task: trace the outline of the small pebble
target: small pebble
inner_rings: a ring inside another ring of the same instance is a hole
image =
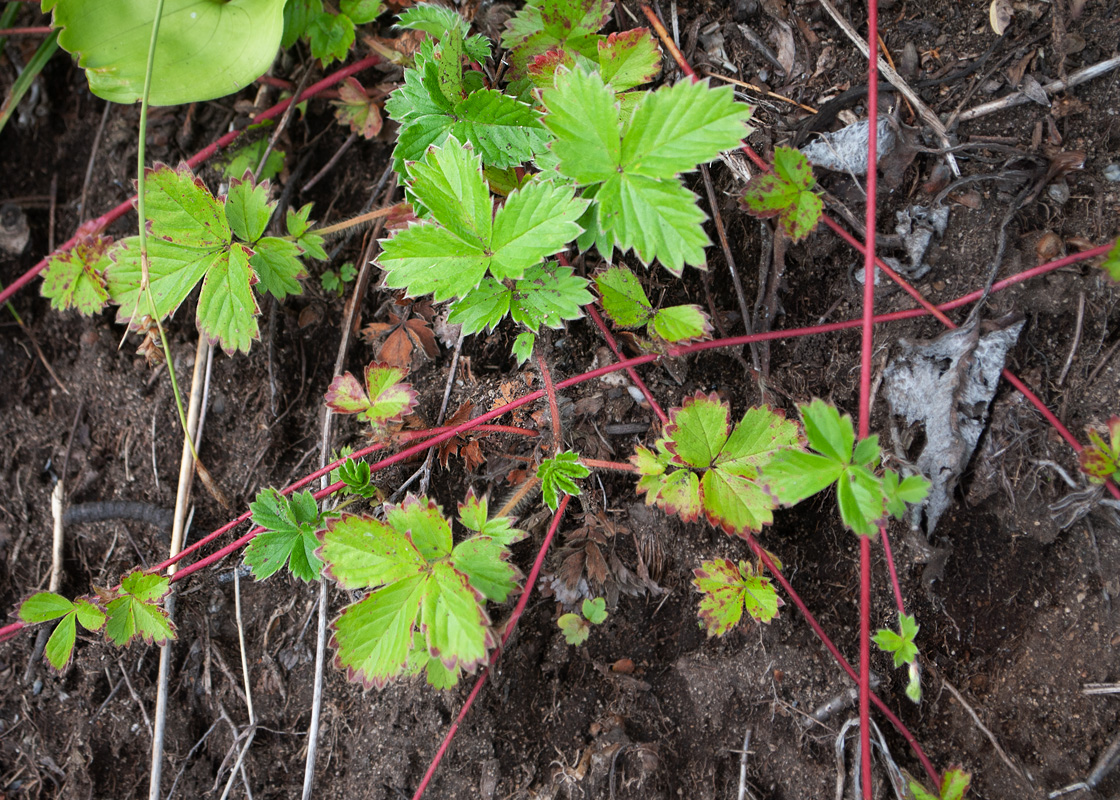
[[[1120,163],[1111,163],[1104,168],[1103,175],[1105,179],[1111,182],[1120,182]]]

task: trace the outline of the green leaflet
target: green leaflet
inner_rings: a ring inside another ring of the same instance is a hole
[[[656,259],[677,275],[685,264],[704,265],[703,252],[709,241],[701,226],[705,217],[696,204],[696,197],[682,185],[677,176],[715,158],[721,151],[734,147],[750,131],[746,124],[751,109],[735,101],[730,87],[712,89],[705,83],[683,82],[639,95],[631,115],[624,119],[613,92],[600,75],[579,70],[558,70],[554,88],[545,89],[542,98],[547,112],[543,123],[557,137],[552,147],[562,173],[583,186],[595,187],[597,242],[602,255],[609,258],[614,246],[625,252],[632,249],[646,265]]]
[[[613,4],[610,0],[529,0],[521,10],[505,24],[507,29],[502,36],[502,46],[510,50],[511,71],[515,77],[522,77],[532,59],[549,51],[572,51],[594,59],[599,43],[604,38],[596,33],[608,20]]]
[[[490,277],[484,278],[480,285],[453,304],[449,322],[463,325],[463,333],[468,335],[487,329],[493,330],[507,314],[534,332],[542,325],[552,328],[560,328],[563,320],[579,319],[583,316],[582,307],[592,300],[585,279],[575,276],[573,268],[560,266],[553,261],[528,268],[521,279],[508,286]]]
[[[287,564],[291,573],[305,583],[318,579],[322,563],[314,553],[319,545],[315,533],[321,521],[316,500],[309,491],[295,493],[290,497],[283,496],[275,489],[269,488],[260,492],[250,507],[254,524],[267,529],[253,538],[244,552],[244,563],[250,567],[256,580],[265,580]]]
[[[954,766],[943,773],[941,790],[938,795],[930,794],[921,784],[911,779],[909,783],[909,789],[916,800],[962,800],[971,783],[971,774],[963,771],[960,766]]]
[[[713,524],[734,535],[755,531],[772,522],[772,511],[776,504],[760,482],[760,473],[768,474],[769,465],[783,454],[800,452],[797,425],[766,407],[749,409],[733,430],[730,424],[730,408],[715,395],[698,393],[670,412],[670,422],[652,451],[640,446],[631,461],[639,472],[638,492],[646,494],[646,504],[656,504],[687,521],[695,520],[701,512]]]
[[[325,394],[325,401],[332,410],[340,414],[357,414],[371,425],[374,437],[386,434],[390,425],[399,422],[414,409],[418,401],[417,395],[410,384],[403,382],[408,370],[379,362],[371,362],[365,369],[365,387],[361,385],[352,373],[347,372],[333,380]]]
[[[456,684],[461,670],[472,670],[485,661],[496,643],[484,605],[487,600],[502,602],[516,589],[520,573],[508,561],[508,545],[526,535],[510,526],[507,519],[486,520],[487,504],[471,494],[459,510],[464,526],[476,533],[454,545],[450,523],[435,502],[410,495],[400,504],[385,506],[384,522],[372,517],[347,514],[329,522],[319,535],[325,574],[347,589],[372,589],[366,598],[346,608],[334,624],[333,645],[338,649],[336,665],[347,670],[350,678],[365,685],[383,687],[392,678],[425,670],[432,685],[445,688]]]
[[[111,237],[96,235],[82,237],[70,251],[52,253],[42,277],[41,295],[50,299],[52,308],[59,310],[75,309],[86,317],[102,310],[110,298],[106,286],[105,272],[112,262],[108,252],[113,241]]]
[[[407,290],[412,297],[432,293],[437,301],[464,296],[474,290],[489,272],[497,280],[525,278],[527,270],[562,249],[582,231],[576,222],[589,203],[575,198],[571,187],[536,180],[512,192],[503,206],[494,212],[479,158],[452,136],[443,147],[433,148],[420,163],[410,166],[410,190],[435,220],[413,225],[382,242],[383,250],[377,262],[387,271],[386,285]],[[484,323],[496,312],[490,311],[480,319]]]
[[[695,578],[693,584],[702,594],[699,613],[702,627],[706,629],[708,636],[723,636],[738,624],[745,609],[752,618],[767,624],[778,615],[778,608],[784,604],[768,578],[756,574],[751,564],[741,560],[738,565],[726,559],[715,559],[703,563],[699,569],[694,570]]]
[[[919,629],[914,616],[899,612],[900,633],[887,629],[879,629],[873,638],[880,650],[892,654],[895,668],[914,660],[917,655],[917,649],[914,640]]]
[[[166,576],[146,574],[137,570],[122,579],[120,594],[106,604],[107,618],[105,632],[108,639],[117,646],[126,646],[138,636],[148,643],[161,644],[175,638],[175,627],[158,603],[170,590],[169,580]]]
[[[1112,281],[1116,282],[1120,282],[1120,239],[1119,237],[1109,252],[1101,266],[1108,274]]]
[[[70,661],[76,639],[77,623],[81,623],[84,628],[92,632],[100,630],[104,625],[106,616],[103,610],[85,598],[79,598],[73,602],[52,592],[38,592],[20,604],[19,617],[24,622],[32,624],[46,622],[56,619],[60,620],[47,642],[44,651],[44,656],[55,670],[61,672]]]

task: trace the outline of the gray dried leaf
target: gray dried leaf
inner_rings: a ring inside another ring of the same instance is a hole
[[[858,176],[866,175],[868,166],[867,149],[870,126],[869,121],[865,119],[842,128],[836,132],[821,134],[818,139],[799,149],[813,165],[834,171],[847,173]],[[889,121],[880,117],[877,127],[877,163],[895,147],[897,137]]]
[[[1020,91],[1029,99],[1036,103],[1045,107],[1049,108],[1051,104],[1049,97],[1038,81],[1030,75],[1024,75],[1019,86]]]
[[[914,509],[913,525],[924,508],[927,535],[932,534],[940,517],[948,507],[959,478],[969,461],[987,422],[989,405],[995,393],[1008,350],[1015,344],[1024,324],[1024,320],[1006,321],[986,325],[995,329],[983,334],[974,322],[925,342],[899,341],[900,352],[885,369],[883,380],[884,392],[894,414],[905,419],[908,424],[919,423],[924,430],[926,442],[915,464],[932,484],[929,496],[923,505]]]

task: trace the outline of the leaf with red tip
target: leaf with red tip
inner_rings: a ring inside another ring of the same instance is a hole
[[[75,309],[81,314],[89,316],[102,310],[108,301],[109,295],[106,287],[105,272],[112,262],[109,256],[109,249],[113,242],[113,237],[94,235],[82,237],[71,251],[52,254],[43,275],[41,295],[50,299],[52,308],[59,310]]]
[[[355,414],[363,412],[370,407],[369,399],[357,378],[351,372],[346,372],[332,381],[325,396],[326,403],[335,412],[341,414]]]
[[[778,615],[778,608],[784,605],[769,579],[756,574],[749,563],[742,561],[737,565],[725,559],[716,559],[702,563],[700,569],[694,570],[695,579],[692,584],[703,594],[699,613],[702,625],[710,636],[723,636],[738,624],[745,609],[750,616],[760,622],[768,623]]]
[[[380,107],[370,99],[365,90],[356,78],[348,77],[339,89],[340,101],[332,101],[336,108],[335,115],[340,123],[348,125],[353,132],[371,140],[379,134],[383,125]]]
[[[598,57],[602,78],[616,91],[624,91],[652,81],[660,71],[661,54],[656,42],[648,29],[638,28],[626,31],[613,33],[598,43]]]
[[[804,238],[815,228],[823,213],[823,201],[812,191],[816,183],[808,159],[797,149],[777,146],[774,155],[773,173],[760,173],[751,179],[740,202],[744,209],[756,216],[764,218],[778,216],[783,229],[792,240],[797,241]]]

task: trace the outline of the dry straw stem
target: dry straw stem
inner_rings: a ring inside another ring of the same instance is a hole
[[[1056,80],[1041,87],[1048,96],[1094,79],[1120,67],[1120,56],[1115,56],[1109,59],[1073,72],[1064,80]],[[997,100],[979,105],[961,113],[955,120],[951,120],[949,124],[953,125],[1030,102],[1030,98],[1021,92],[1015,92]]]

